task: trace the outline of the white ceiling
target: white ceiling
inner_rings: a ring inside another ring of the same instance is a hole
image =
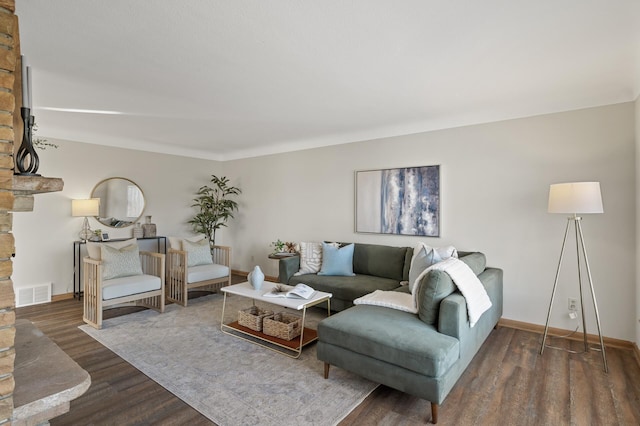
[[[226,160],[574,109],[635,100],[640,92],[640,0],[549,0],[527,1],[499,0],[273,0],[269,1],[225,0],[16,0],[22,50],[33,72],[33,101],[39,136],[219,160]],[[54,111],[48,108],[117,111],[120,115]]]

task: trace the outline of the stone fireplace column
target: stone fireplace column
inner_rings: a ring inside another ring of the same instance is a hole
[[[38,176],[14,176],[14,154],[22,140],[22,122],[20,114],[21,96],[13,95],[21,92],[21,76],[19,59],[20,51],[18,19],[15,13],[15,0],[0,0],[0,424],[11,424],[14,409],[13,394],[15,387],[14,377],[15,347],[15,298],[12,280],[12,258],[15,253],[14,236],[12,232],[12,212],[33,210],[33,194],[37,193],[61,191],[64,184],[61,179]]]

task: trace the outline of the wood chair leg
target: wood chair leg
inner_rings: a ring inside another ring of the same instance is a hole
[[[431,422],[434,424],[436,424],[438,420],[438,404],[432,402],[431,405]]]
[[[328,379],[329,375],[330,364],[325,362],[324,365],[324,379]]]

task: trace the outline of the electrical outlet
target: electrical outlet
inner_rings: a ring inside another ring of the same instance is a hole
[[[577,299],[575,298],[570,298],[572,297],[568,298],[568,307],[569,311],[576,311],[577,309]]]

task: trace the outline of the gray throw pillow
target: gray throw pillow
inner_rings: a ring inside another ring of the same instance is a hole
[[[430,270],[423,278],[417,289],[418,293],[417,297],[418,311],[418,315],[421,320],[427,324],[436,324],[438,319],[440,302],[445,298],[457,290],[457,288],[447,273],[439,270]]]

